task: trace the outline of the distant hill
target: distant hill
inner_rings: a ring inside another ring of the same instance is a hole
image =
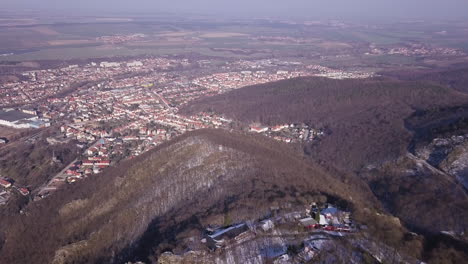
[[[347,80],[334,80],[322,78],[298,78],[293,79],[247,87],[235,90],[228,93],[195,101],[180,111],[186,114],[192,114],[202,111],[213,111],[244,122],[260,122],[268,124],[277,124],[285,122],[305,122],[314,127],[328,128],[330,135],[323,138],[315,149],[314,156],[320,159],[333,162],[337,168],[356,171],[370,164],[377,163],[399,156],[405,152],[411,139],[411,132],[405,128],[404,120],[414,112],[423,109],[464,104],[468,103],[468,96],[448,88],[429,83],[385,79]]]
[[[383,75],[395,78],[406,81],[419,81],[423,80],[446,86],[452,88],[461,92],[468,93],[468,65],[464,64],[452,66],[452,69],[443,69],[421,70],[402,71],[394,70],[395,71],[382,72]]]

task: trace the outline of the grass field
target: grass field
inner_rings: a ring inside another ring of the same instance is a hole
[[[201,34],[200,37],[203,38],[223,38],[238,37],[249,36],[246,34],[242,33],[224,32],[206,32],[208,33]]]
[[[56,31],[49,27],[45,26],[37,26],[39,27],[34,27],[31,29],[41,34],[47,35],[50,36],[55,36],[60,34],[60,33]]]
[[[56,40],[48,41],[48,44],[52,46],[60,46],[75,45],[79,45],[97,43],[92,41],[84,39],[80,40],[79,39],[75,40],[71,39],[72,40]]]

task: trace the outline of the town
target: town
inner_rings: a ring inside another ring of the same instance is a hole
[[[222,63],[203,59],[193,60],[164,57],[157,57],[138,60],[133,59],[126,61],[111,62],[107,61],[92,62],[81,65],[75,64],[64,67],[29,71],[23,71],[21,80],[4,83],[0,88],[0,107],[22,105],[38,102],[42,99],[49,99],[55,95],[70,92],[75,90],[79,91],[88,88],[96,90],[130,88],[143,86],[150,87],[154,90],[160,90],[168,94],[177,94],[178,100],[191,100],[203,95],[221,93],[231,89],[240,88],[244,86],[303,76],[323,76],[333,78],[366,78],[372,76],[373,72],[348,72],[317,65],[307,65],[301,62],[283,61],[276,59],[268,59],[248,61],[244,60]]]
[[[162,143],[188,131],[206,128],[217,128],[232,129],[233,120],[215,113],[199,113],[193,116],[186,116],[179,113],[178,108],[193,100],[222,93],[246,86],[302,76],[323,76],[331,78],[365,78],[373,73],[356,73],[344,72],[317,65],[304,65],[298,62],[291,62],[276,60],[239,61],[220,68],[229,71],[206,74],[183,75],[171,69],[196,65],[195,69],[201,68],[203,73],[213,69],[209,60],[191,61],[186,59],[146,58],[148,59],[113,62],[91,62],[85,66],[71,65],[63,68],[24,72],[25,80],[6,84],[0,91],[3,95],[0,103],[5,106],[0,112],[0,125],[18,129],[37,129],[42,128],[59,129],[61,132],[47,138],[49,144],[61,144],[73,141],[81,150],[81,154],[56,175],[50,175],[49,181],[36,190],[31,190],[35,200],[44,198],[65,184],[72,184],[77,181],[99,173],[124,159],[131,159],[154,148]],[[263,135],[285,143],[295,143],[308,142],[324,136],[324,132],[307,124],[281,124],[269,126],[257,124],[244,124],[242,130]],[[60,157],[53,155],[53,162],[60,162]],[[26,190],[22,194],[29,194],[29,190],[22,187],[18,190]],[[294,69],[286,71],[284,64]],[[6,183],[14,183],[7,176]],[[70,87],[76,87],[69,92]]]
[[[72,184],[77,181],[99,173],[124,159],[131,159],[154,148],[163,142],[189,131],[206,128],[217,128],[232,129],[233,120],[215,113],[202,113],[192,116],[185,116],[179,113],[179,108],[191,101],[247,86],[303,76],[315,76],[335,79],[358,78],[366,78],[374,76],[373,72],[344,71],[314,64],[276,59],[239,60],[220,63],[214,60],[177,58],[166,56],[112,61],[100,60],[92,61],[82,65],[75,64],[64,67],[27,71],[23,72],[21,80],[4,83],[0,89],[0,125],[18,129],[35,129],[52,127],[61,131],[58,135],[47,139],[50,144],[59,144],[74,141],[82,152],[79,157],[57,174],[50,176],[49,181],[37,190],[33,190],[34,199],[44,198],[65,184]],[[245,125],[243,130],[260,134],[285,143],[297,143],[313,141],[325,135],[324,131],[309,124],[278,124],[270,127],[257,123]],[[125,36],[105,37],[105,41],[126,41]],[[23,195],[29,195],[29,189],[20,186]],[[4,187],[13,181],[6,176]],[[371,45],[373,55],[378,52],[377,48]],[[415,46],[413,50],[424,50],[424,47]],[[137,34],[130,37],[137,38],[143,37]],[[4,192],[2,197],[8,197],[8,192]],[[53,156],[54,160],[59,161],[60,157]],[[2,145],[8,142],[2,139]]]

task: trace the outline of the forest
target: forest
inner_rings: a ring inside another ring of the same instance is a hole
[[[272,125],[286,123],[305,123],[313,127],[326,129],[332,136],[322,138],[315,150],[315,156],[324,161],[332,161],[337,168],[356,171],[372,163],[377,163],[392,157],[397,157],[406,151],[412,136],[410,131],[405,128],[405,119],[417,110],[462,105],[468,103],[468,95],[444,86],[426,82],[406,81],[384,78],[360,80],[334,80],[322,78],[306,77],[241,88],[227,93],[193,102],[182,109],[182,113],[192,114],[204,111],[212,111],[245,123],[256,122]]]
[[[429,240],[438,232],[448,229],[466,230],[465,221],[468,217],[468,198],[466,189],[443,174],[426,168],[418,168],[418,161],[410,158],[415,145],[426,144],[439,136],[461,135],[466,128],[468,96],[459,89],[453,88],[447,83],[424,80],[399,80],[386,77],[364,80],[333,80],[317,78],[301,78],[241,88],[224,94],[194,102],[181,110],[185,113],[192,114],[201,111],[212,111],[246,123],[259,122],[272,125],[286,123],[307,123],[313,127],[324,128],[327,132],[324,137],[309,144],[301,145],[306,155],[332,173],[352,175],[366,182],[367,186],[388,212],[400,218],[406,227],[415,232],[426,235]],[[467,254],[466,250],[458,251],[446,245],[447,251],[442,250],[438,253]]]
[[[404,243],[405,229],[384,217],[375,219],[374,214],[383,210],[368,188],[358,179],[348,179],[346,184],[337,176],[332,175],[318,165],[311,162],[305,162],[300,152],[288,146],[264,137],[217,130],[201,130],[186,134],[151,151],[133,160],[127,161],[102,173],[59,191],[47,198],[29,205],[23,214],[12,217],[8,230],[4,228],[0,261],[4,263],[94,263],[111,262],[120,263],[130,260],[153,260],[162,252],[177,246],[177,235],[199,229],[210,223],[216,223],[228,215],[232,222],[256,218],[266,214],[272,204],[305,204],[315,199],[332,202],[354,212],[358,221],[368,221],[377,238],[384,242],[393,244]]]

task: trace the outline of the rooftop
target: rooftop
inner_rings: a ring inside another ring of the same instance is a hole
[[[24,113],[20,111],[15,110],[4,112],[6,111],[0,110],[0,120],[6,120],[4,121],[14,122],[23,119],[35,117],[34,115]]]

